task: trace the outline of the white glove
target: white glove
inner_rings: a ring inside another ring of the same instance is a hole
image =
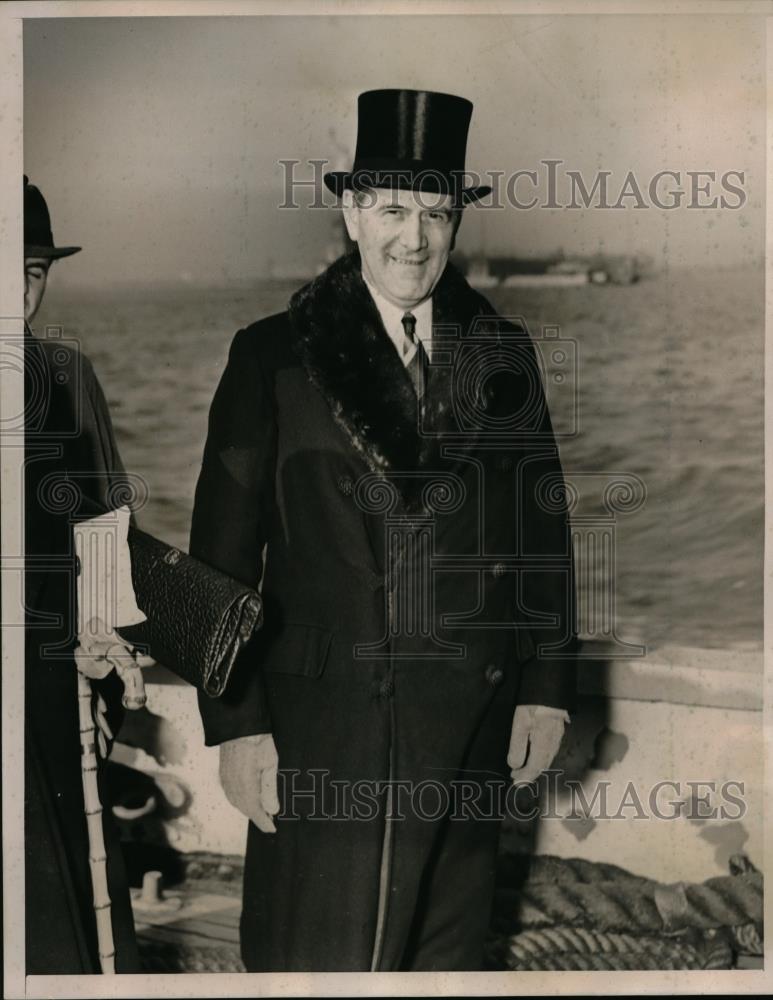
[[[144,707],[147,700],[143,681],[138,662],[133,653],[132,647],[100,619],[94,617],[78,636],[78,644],[74,651],[74,657],[78,671],[91,680],[103,679],[115,668],[123,684],[124,689],[122,701],[125,708],[135,710]]]
[[[519,705],[514,714],[509,751],[506,759],[514,782],[521,784],[533,782],[549,767],[558,752],[563,737],[565,724],[570,720],[567,712],[547,706]]]
[[[272,817],[278,813],[279,805],[277,788],[278,756],[272,734],[258,734],[223,742],[220,747],[220,781],[227,798],[232,805],[265,833],[277,832]]]

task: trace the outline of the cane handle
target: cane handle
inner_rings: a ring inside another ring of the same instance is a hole
[[[108,649],[106,656],[107,661],[114,667],[123,685],[122,705],[129,710],[138,710],[144,707],[147,701],[147,697],[141,671],[133,657],[127,654],[125,647],[115,644]]]

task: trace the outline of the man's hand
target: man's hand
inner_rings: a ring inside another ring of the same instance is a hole
[[[543,706],[519,705],[514,714],[510,744],[507,760],[513,780],[518,783],[528,783],[536,781],[540,774],[550,766],[560,747],[568,714],[557,709],[551,709]]]
[[[147,699],[139,665],[146,665],[148,658],[143,658],[144,662],[140,664],[134,655],[132,647],[122,639],[114,629],[108,626],[99,618],[93,618],[78,636],[78,644],[74,651],[77,669],[91,680],[102,679],[115,668],[124,686],[122,701],[125,708],[135,710],[144,707]]]
[[[220,781],[227,798],[232,805],[265,833],[277,832],[272,818],[279,810],[277,787],[278,756],[272,734],[260,734],[224,742],[220,747]]]

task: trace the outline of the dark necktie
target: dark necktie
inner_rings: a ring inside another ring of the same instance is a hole
[[[418,399],[421,399],[425,392],[428,360],[425,348],[416,333],[416,318],[412,313],[406,312],[403,316],[401,321],[407,338],[417,349],[406,367]]]

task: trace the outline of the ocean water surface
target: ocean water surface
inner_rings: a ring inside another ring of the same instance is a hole
[[[619,638],[652,646],[674,643],[708,647],[759,649],[762,641],[764,491],[763,468],[763,269],[744,271],[672,271],[631,286],[488,289],[485,293],[502,313],[523,317],[536,340],[545,345],[556,326],[563,345],[559,354],[545,350],[548,397],[566,474],[589,486],[582,511],[603,511],[598,486],[602,474],[632,473],[646,485],[646,501],[638,511],[617,516],[614,580]],[[176,288],[78,292],[64,288],[55,271],[36,328],[41,335],[46,326],[61,326],[65,336],[77,339],[93,362],[108,398],[125,466],[147,480],[150,498],[140,517],[143,528],[186,549],[193,494],[206,433],[208,408],[235,330],[284,307],[296,284],[274,281],[236,289]]]

